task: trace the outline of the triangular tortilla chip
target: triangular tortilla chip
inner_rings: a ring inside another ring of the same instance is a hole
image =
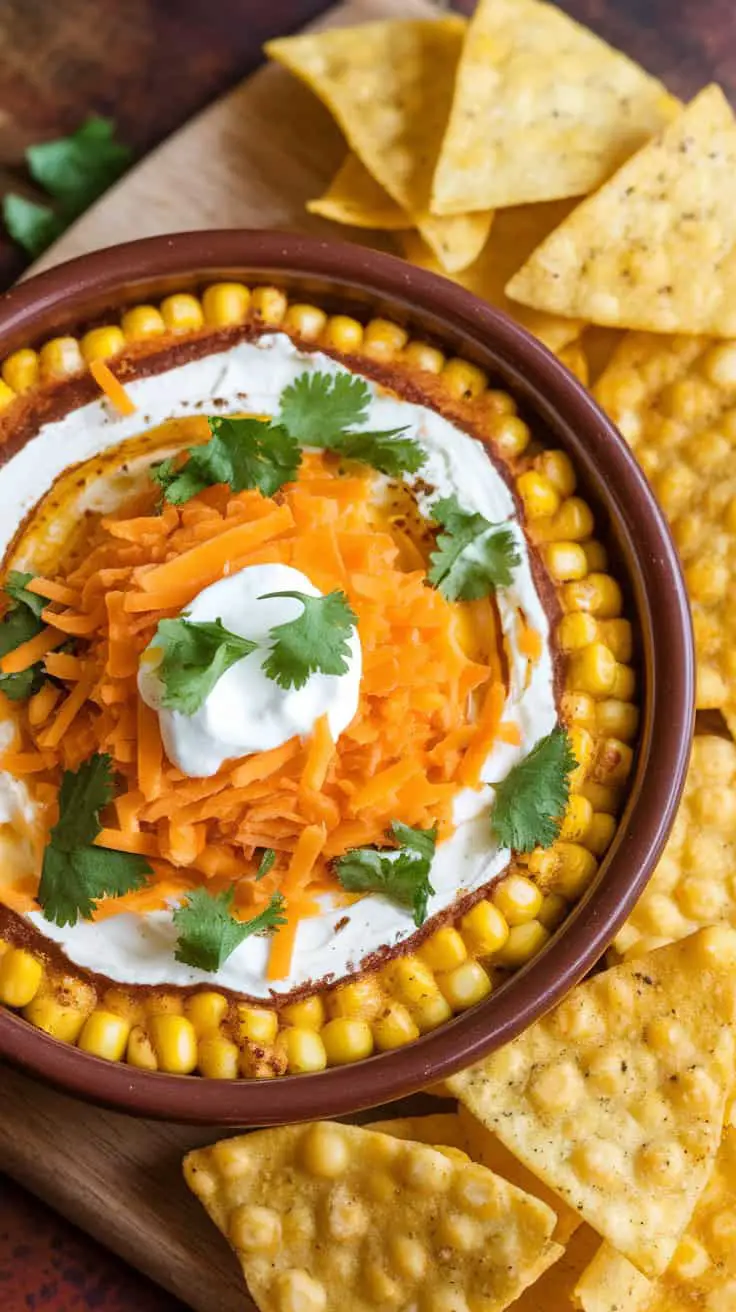
[[[572,1296],[577,1283],[600,1245],[600,1237],[589,1226],[581,1225],[567,1246],[562,1257],[547,1270],[538,1281],[528,1287],[512,1307],[509,1312],[572,1312],[573,1307]],[[622,1305],[619,1312],[635,1312],[627,1305]]]
[[[630,159],[597,193],[584,202],[542,244],[506,287],[509,295],[539,310],[575,315],[597,324],[667,333],[736,335],[736,120],[720,88],[712,86],[701,93],[666,130]]]
[[[466,1107],[500,1138],[505,1146],[647,1276],[659,1275],[667,1266],[711,1172],[721,1137],[726,1097],[733,1081],[734,1033],[736,1026],[736,930],[720,925],[608,971],[577,987],[557,1009],[487,1060],[451,1078],[449,1084]]]
[[[469,26],[458,71],[451,114],[434,179],[431,208],[440,215],[585,195],[599,185],[672,116],[677,103],[661,84],[624,56],[553,6],[534,0],[481,0]]]
[[[251,1293],[261,1312],[279,1312],[299,1306],[318,1312],[369,1312],[414,1304],[456,1312],[501,1312],[563,1252],[550,1238],[556,1218],[550,1209],[479,1165],[454,1160],[426,1146],[357,1127],[325,1122],[260,1131],[190,1153],[183,1164],[187,1181],[237,1252]]]
[[[624,435],[642,467],[670,523],[681,560],[692,607],[697,661],[696,702],[699,709],[720,709],[736,738],[736,609],[733,602],[736,591],[736,455],[736,381],[734,344],[706,338],[635,333],[626,335],[594,389],[595,398]]]
[[[356,227],[392,231],[411,227],[412,221],[408,215],[388,194],[356,156],[350,151],[323,195],[307,203],[307,210],[335,222]]]
[[[334,115],[353,152],[398,205],[407,212],[446,270],[452,273],[472,263],[484,245],[493,216],[488,212],[439,219],[429,212],[429,199],[432,176],[451,102],[456,68],[466,23],[459,16],[439,19],[387,21],[271,41],[264,46],[267,53],[307,84]]]
[[[586,1312],[663,1312],[733,1312],[736,1307],[736,1129],[726,1127],[712,1176],[698,1202],[689,1225],[666,1272],[654,1282],[649,1282],[607,1244],[603,1245],[583,1274],[574,1291],[574,1305]]]
[[[572,202],[563,201],[540,205],[522,206],[497,213],[486,245],[475,262],[452,279],[490,304],[505,311],[552,350],[559,351],[579,336],[582,325],[579,320],[541,313],[509,300],[505,292],[506,283],[548,233],[558,225],[570,211]],[[405,257],[413,263],[436,272],[442,272],[440,265],[426,245],[415,232],[401,233],[399,240]]]

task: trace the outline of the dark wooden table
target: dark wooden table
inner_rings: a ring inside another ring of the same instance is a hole
[[[92,110],[115,117],[122,138],[143,155],[213,98],[227,89],[258,65],[262,43],[271,36],[296,30],[328,6],[320,0],[160,0],[0,0],[0,192],[22,189],[31,194],[21,168],[24,148],[31,142],[72,130]],[[0,1180],[0,1306],[3,1312],[128,1312],[184,1312],[179,1305],[8,1181]],[[560,0],[561,7],[640,61],[685,99],[707,82],[717,79],[736,102],[736,0]],[[23,255],[9,241],[0,237],[0,287],[9,285],[24,267]],[[459,8],[469,12],[474,0],[460,0]]]

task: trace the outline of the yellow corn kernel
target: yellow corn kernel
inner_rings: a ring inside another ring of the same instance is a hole
[[[285,331],[305,341],[312,342],[316,341],[322,333],[326,324],[327,316],[323,310],[311,304],[305,303],[303,304],[290,304],[288,308],[282,325]]]
[[[538,455],[534,461],[535,468],[541,473],[545,475],[563,498],[570,497],[576,488],[576,474],[573,464],[566,452],[559,450],[545,450]]]
[[[617,825],[614,815],[601,812],[594,812],[592,819],[584,840],[585,846],[598,857],[602,856],[609,847],[615,833]]]
[[[418,340],[412,340],[406,345],[402,354],[402,360],[413,369],[431,373],[436,375],[441,372],[445,362],[445,358],[442,352],[428,343]]]
[[[580,543],[585,553],[589,572],[606,573],[609,563],[607,550],[602,543],[593,539],[589,539]]]
[[[551,850],[555,859],[555,869],[552,890],[570,901],[577,901],[596,874],[598,863],[593,854],[585,847],[580,844],[558,841]]]
[[[547,570],[554,581],[561,583],[573,580],[583,579],[587,573],[587,563],[585,554],[579,544],[573,541],[555,541],[547,544],[543,549],[542,554]]]
[[[590,538],[594,528],[594,516],[586,501],[578,497],[568,497],[562,504],[554,518],[555,531],[557,539],[568,539],[582,545],[586,539]]]
[[[585,728],[574,723],[567,733],[573,755],[578,764],[570,777],[570,787],[575,791],[582,791],[582,785],[592,764],[595,753],[595,743],[593,735]]]
[[[84,360],[88,363],[98,360],[105,360],[118,354],[125,348],[125,340],[122,330],[116,326],[110,325],[93,328],[85,334],[81,342],[81,349]]]
[[[96,1009],[86,1018],[77,1042],[79,1048],[95,1056],[111,1061],[121,1061],[125,1052],[130,1030],[128,1021],[115,1013],[101,1009]]]
[[[602,642],[609,646],[617,660],[625,664],[632,660],[633,652],[633,629],[630,621],[623,618],[614,618],[614,619],[598,621],[598,636]]]
[[[587,832],[593,816],[593,809],[589,800],[577,794],[570,796],[560,829],[559,838],[568,841],[580,841]]]
[[[502,947],[508,938],[509,926],[501,910],[485,897],[475,904],[462,918],[460,927],[464,941],[469,951],[476,956],[488,956]]]
[[[163,300],[160,307],[160,311],[167,330],[176,335],[181,335],[197,331],[204,326],[204,317],[201,304],[195,296],[187,293],[174,293]]]
[[[160,1069],[169,1073],[186,1074],[194,1070],[197,1063],[197,1042],[195,1030],[191,1022],[182,1016],[174,1014],[158,1014],[150,1017],[148,1024],[149,1033]]]
[[[216,1032],[211,1032],[200,1038],[197,1048],[197,1068],[204,1077],[215,1079],[234,1079],[238,1077],[239,1069],[239,1051],[236,1045]]]
[[[419,1031],[418,1027],[408,1010],[401,1003],[392,1002],[373,1020],[372,1027],[373,1035],[376,1047],[382,1051],[389,1050],[402,1046],[418,1037]]]
[[[563,588],[563,602],[566,610],[581,610],[592,614],[601,619],[610,619],[620,616],[623,604],[621,589],[617,581],[607,574],[594,572],[582,580],[569,583]]]
[[[206,1033],[218,1027],[227,1013],[228,1007],[228,1000],[223,994],[213,991],[207,990],[190,995],[184,1002],[184,1012],[193,1026],[198,1036]]]
[[[321,1037],[329,1065],[340,1065],[362,1060],[370,1056],[373,1050],[373,1036],[368,1021],[346,1017],[336,1017],[327,1023],[321,1033]]]
[[[374,359],[385,361],[392,361],[403,349],[407,341],[408,334],[404,329],[394,322],[379,318],[370,321],[366,327],[363,340],[363,350],[364,354]]]
[[[433,971],[448,971],[453,969],[467,958],[467,951],[464,943],[458,931],[450,926],[444,926],[437,930],[420,948],[420,956]]]
[[[145,1008],[147,1016],[158,1015],[183,1015],[183,1002],[181,996],[177,993],[162,990],[152,992],[146,1000]]]
[[[547,893],[544,898],[538,916],[539,922],[552,933],[565,919],[568,912],[568,902],[558,893]]]
[[[531,439],[531,433],[527,424],[514,413],[503,414],[493,426],[491,435],[494,443],[500,455],[509,461],[521,455],[527,447]]]
[[[454,399],[471,400],[481,395],[487,387],[488,380],[487,376],[483,370],[467,361],[457,358],[451,358],[446,362],[442,371],[442,382],[445,388]]]
[[[249,290],[244,284],[235,282],[223,282],[208,286],[202,294],[202,308],[205,322],[212,327],[227,327],[243,324],[247,318],[251,299]]]
[[[155,306],[143,304],[133,307],[125,312],[122,317],[121,325],[126,341],[134,342],[143,341],[164,334],[166,330],[166,326],[159,310]]]
[[[77,339],[70,336],[51,339],[41,349],[39,355],[39,366],[41,382],[45,382],[62,379],[82,371],[84,363]]]
[[[454,1012],[463,1010],[478,1003],[490,994],[492,987],[489,976],[477,960],[469,959],[450,972],[438,974],[437,981],[441,992]]]
[[[494,959],[494,965],[502,966],[511,969],[519,968],[541,951],[550,938],[550,933],[539,920],[535,920],[512,927],[506,944]]]
[[[542,902],[542,894],[537,885],[523,875],[512,873],[500,881],[492,891],[492,899],[494,904],[502,914],[510,927],[523,924],[536,918]]]
[[[134,1025],[130,1032],[126,1052],[126,1059],[127,1063],[139,1069],[154,1071],[158,1069],[158,1061],[149,1036],[144,1028],[140,1025]]]
[[[554,515],[560,507],[560,496],[554,485],[547,476],[534,470],[529,470],[519,476],[516,486],[518,493],[522,500],[526,515],[529,520],[544,518]]]
[[[628,666],[621,663],[617,663],[611,694],[612,698],[625,702],[632,701],[636,690],[636,677],[633,670]]]
[[[261,286],[254,289],[251,296],[251,309],[254,316],[258,318],[261,322],[270,326],[280,326],[283,322],[288,306],[288,300],[283,291],[273,286]]]
[[[633,750],[628,744],[616,738],[606,738],[598,742],[595,760],[591,776],[595,782],[607,785],[624,783],[628,779],[633,763]]]
[[[611,693],[615,682],[618,663],[610,649],[600,642],[595,642],[575,653],[570,662],[568,673],[569,686],[573,689],[587,692],[594,697],[605,697]]]
[[[408,1004],[417,1003],[426,997],[434,996],[437,992],[437,985],[432,971],[424,961],[414,955],[398,958],[389,964],[382,973],[381,978],[387,989],[401,1001]]]
[[[300,1028],[320,1030],[325,1021],[325,1008],[321,997],[315,994],[296,1002],[283,1007],[280,1013],[280,1020],[285,1024]]]
[[[87,1016],[93,1007],[95,999],[94,990],[84,985],[78,997],[71,1001],[67,1000],[67,990],[57,993],[53,984],[43,981],[31,1000],[23,1009],[23,1015],[33,1025],[62,1042],[75,1043]]]
[[[363,337],[363,326],[356,320],[347,316],[338,315],[328,318],[323,334],[323,342],[325,346],[346,353],[354,353],[361,349]]]
[[[21,948],[10,947],[0,958],[0,1001],[7,1006],[20,1008],[28,1005],[37,992],[43,975],[42,963],[29,952]]]
[[[327,1009],[330,1017],[351,1017],[368,1020],[376,1016],[385,1004],[385,999],[380,988],[376,975],[366,975],[354,981],[350,981],[332,990],[327,997]]]
[[[572,610],[561,618],[556,634],[561,652],[575,652],[595,642],[598,635],[598,623],[594,615],[585,614],[585,610]]]
[[[444,997],[438,990],[435,996],[425,998],[411,1007],[411,1014],[421,1034],[429,1032],[444,1023],[451,1018],[452,1010]]]
[[[12,353],[2,364],[2,378],[9,388],[15,393],[22,394],[37,386],[39,379],[39,358],[36,352],[28,348],[24,348]]]
[[[562,693],[561,704],[562,719],[569,725],[575,725],[581,728],[592,730],[595,728],[595,701],[588,693],[568,691]]]
[[[0,412],[4,411],[16,398],[16,394],[4,380],[0,379]]]
[[[237,1013],[239,1037],[260,1045],[269,1045],[275,1041],[278,1030],[278,1017],[275,1011],[261,1008],[257,1008],[243,1004],[237,1004],[236,1009]]]
[[[584,796],[588,798],[593,806],[595,812],[603,812],[612,816],[616,814],[620,806],[621,800],[621,789],[601,784],[592,779],[585,781],[580,790]]]
[[[639,719],[639,710],[634,704],[616,699],[607,699],[596,703],[596,727],[599,733],[603,735],[618,738],[626,742],[632,741],[637,736]]]
[[[327,1062],[325,1046],[319,1033],[315,1029],[290,1027],[280,1033],[278,1043],[285,1053],[289,1072],[293,1074],[316,1072],[325,1069]]]
[[[145,1006],[140,999],[124,988],[113,987],[106,990],[102,999],[105,1009],[125,1019],[130,1026],[143,1022],[145,1015]]]

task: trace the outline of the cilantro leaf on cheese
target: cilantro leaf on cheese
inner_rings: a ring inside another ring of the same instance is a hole
[[[228,484],[234,493],[254,487],[269,498],[285,483],[296,478],[302,456],[297,440],[281,425],[250,418],[208,416],[208,422],[212,436],[208,442],[189,449],[185,463],[180,464],[172,457],[151,468],[151,478],[161,486],[164,499],[174,504],[183,504],[208,487],[221,483]]]

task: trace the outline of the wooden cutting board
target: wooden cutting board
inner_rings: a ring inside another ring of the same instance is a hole
[[[198,1312],[248,1312],[251,1308],[235,1257],[183,1183],[180,1160],[186,1151],[221,1137],[219,1131],[138,1120],[81,1104],[4,1067],[0,1071],[0,1168]],[[136,167],[41,258],[30,272],[114,243],[167,232],[216,227],[270,227],[335,234],[335,227],[305,213],[305,201],[320,194],[344,156],[344,144],[329,115],[311,94],[277,66],[265,67],[197,117]],[[354,23],[390,16],[427,16],[437,11],[425,0],[351,0],[326,14],[315,27]],[[434,1099],[411,1099],[410,1111],[437,1109]]]

